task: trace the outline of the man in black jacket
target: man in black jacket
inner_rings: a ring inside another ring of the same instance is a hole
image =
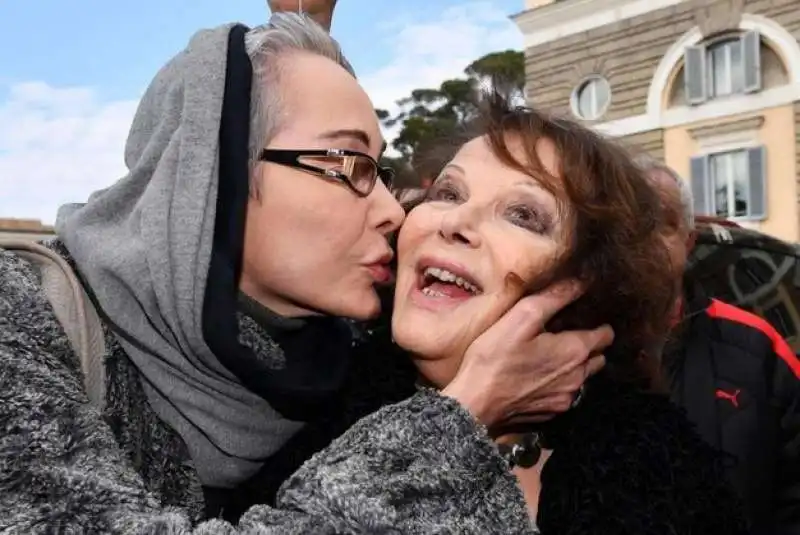
[[[683,276],[687,260],[695,241],[695,231],[692,194],[688,184],[670,168],[651,160],[640,162],[661,193],[664,201],[663,233],[676,268],[676,303],[673,335],[662,352],[664,367],[674,402],[685,408],[700,433],[708,442],[733,456],[729,473],[732,482],[741,495],[754,535],[800,535],[800,360],[781,335],[766,321],[756,315],[706,295],[696,283]]]

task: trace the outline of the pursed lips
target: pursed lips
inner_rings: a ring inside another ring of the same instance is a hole
[[[394,278],[394,273],[390,265],[394,256],[393,251],[389,250],[380,255],[375,261],[366,263],[365,266],[376,283],[383,284],[387,284],[393,282]]]

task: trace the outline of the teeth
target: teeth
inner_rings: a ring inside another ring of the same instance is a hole
[[[421,292],[425,295],[433,297],[444,297],[445,295],[432,289],[428,287],[421,289]]]
[[[443,282],[450,283],[454,283],[458,286],[468,291],[473,294],[478,294],[479,292],[477,287],[464,279],[444,269],[435,267],[427,267],[424,272],[424,276],[435,278]]]

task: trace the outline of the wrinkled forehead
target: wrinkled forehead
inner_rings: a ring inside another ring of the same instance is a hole
[[[668,191],[679,191],[679,186],[674,177],[662,169],[656,169],[649,172],[649,175],[652,182],[661,189]]]
[[[464,143],[444,166],[444,171],[448,173],[454,172],[466,179],[471,183],[486,183],[494,189],[501,187],[504,182],[516,179],[524,179],[525,175],[520,172],[505,165],[491,148],[486,137],[476,137]]]
[[[554,176],[560,175],[560,157],[554,143],[546,138],[537,139],[533,148],[538,162],[531,162],[530,147],[525,146],[523,140],[515,134],[509,134],[504,137],[503,147],[514,164],[528,171],[524,173],[514,168],[513,171],[537,180],[541,178],[537,176],[541,171]],[[467,141],[455,154],[451,161],[469,160],[486,165],[500,166],[509,168],[508,162],[502,161],[505,159],[492,148],[486,136],[480,136]],[[535,169],[537,165],[541,165],[541,170]]]
[[[680,185],[676,183],[675,178],[663,171],[658,170],[650,173],[649,176],[652,184],[660,200],[660,215],[662,227],[662,231],[670,234],[677,232],[682,234],[689,231],[689,227],[686,222]]]
[[[668,173],[662,170],[654,170],[649,173],[650,180],[652,185],[655,189],[663,205],[669,208],[681,210],[681,192],[680,185],[676,182],[675,178]]]
[[[449,163],[457,163],[471,160],[480,163],[489,164],[496,161],[494,154],[489,150],[489,146],[485,137],[476,137],[466,142],[455,150]]]
[[[291,53],[280,59],[279,93],[282,123],[296,134],[311,138],[333,131],[362,132],[358,137],[373,151],[377,151],[383,144],[379,123],[371,100],[355,78],[342,67],[330,59],[306,53]]]
[[[448,165],[457,167],[471,180],[485,179],[480,181],[499,193],[509,186],[518,186],[523,184],[538,190],[554,204],[562,204],[560,200],[563,187],[563,179],[561,175],[561,161],[555,144],[547,138],[537,139],[533,149],[525,146],[518,136],[511,134],[505,137],[500,147],[493,147],[487,137],[483,136],[472,139],[461,147]]]

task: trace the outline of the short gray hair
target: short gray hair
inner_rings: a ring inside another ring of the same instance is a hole
[[[683,179],[675,170],[665,164],[646,154],[641,154],[635,159],[635,163],[646,175],[649,180],[653,181],[653,174],[658,173],[662,173],[672,179],[675,183],[679,191],[684,222],[689,230],[693,230],[695,226],[694,201],[692,190],[687,180]]]
[[[260,152],[271,140],[281,126],[284,117],[279,82],[280,71],[278,57],[288,52],[304,52],[325,57],[339,64],[355,77],[354,70],[343,56],[339,45],[324,28],[304,14],[288,12],[274,13],[267,24],[255,27],[248,31],[245,37],[245,46],[253,68],[253,79],[251,93],[250,139],[249,143],[251,166],[255,166]]]

